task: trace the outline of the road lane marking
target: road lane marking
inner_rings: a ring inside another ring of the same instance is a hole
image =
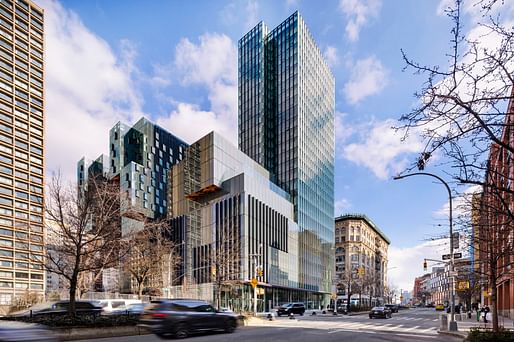
[[[404,329],[404,331],[411,331],[416,329],[420,327],[419,326],[415,326],[411,328]]]

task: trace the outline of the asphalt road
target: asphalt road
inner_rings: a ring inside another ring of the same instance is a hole
[[[190,337],[186,341],[200,342],[207,341],[237,341],[280,342],[285,341],[304,342],[321,341],[326,342],[348,340],[352,342],[377,341],[442,341],[448,342],[461,341],[461,339],[437,333],[438,323],[438,314],[432,309],[412,309],[393,314],[393,318],[387,319],[369,319],[367,315],[347,316],[340,315],[336,316],[328,315],[305,316],[292,319],[281,317],[273,321],[252,322],[249,326],[240,327],[232,334],[219,333],[198,335]],[[129,342],[144,341],[161,341],[161,339],[153,335],[98,339],[94,342],[112,342],[125,341]]]

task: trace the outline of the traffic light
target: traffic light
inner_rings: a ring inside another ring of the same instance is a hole
[[[262,268],[258,268],[257,271],[257,275],[260,277],[264,276],[263,275],[263,270]]]
[[[427,271],[427,263],[426,258],[423,263],[423,270],[426,271]]]

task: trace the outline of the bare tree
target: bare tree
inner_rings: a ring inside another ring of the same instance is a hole
[[[82,275],[89,272],[97,272],[106,267],[116,265],[121,247],[121,236],[119,215],[120,205],[120,194],[118,186],[103,179],[89,179],[88,190],[84,192],[77,191],[77,188],[71,185],[64,185],[60,176],[56,174],[49,184],[47,200],[45,206],[47,230],[51,232],[53,239],[49,248],[45,265],[46,269],[64,278],[69,284],[69,295],[70,299],[69,312],[70,316],[75,317],[75,303],[79,281]]]
[[[215,287],[216,299],[216,305],[219,310],[221,306],[223,292],[230,292],[233,286],[240,284],[241,274],[241,239],[239,231],[236,226],[226,225],[220,225],[216,231],[216,239],[213,244],[212,253],[212,276]],[[261,269],[262,274],[259,278],[264,277],[264,270],[261,265],[255,265],[253,266]]]
[[[138,296],[141,298],[145,287],[154,288],[164,287],[171,284],[172,273],[181,260],[175,249],[175,245],[169,238],[167,232],[169,225],[167,221],[163,220],[159,221],[145,222],[143,231],[134,232],[128,239],[128,249],[124,266],[125,270],[129,273],[135,282]],[[166,282],[165,276],[168,278]]]
[[[347,297],[347,311],[350,312],[351,310],[351,295],[359,293],[361,287],[358,283],[358,276],[357,269],[346,269],[344,272],[339,274],[339,279],[337,279],[336,287],[339,291],[344,293]]]
[[[426,146],[419,158],[410,169],[417,168],[422,170],[434,154],[438,154],[440,163],[457,184],[483,187],[484,198],[480,213],[481,219],[480,227],[483,231],[482,247],[485,251],[486,265],[483,269],[487,274],[492,293],[493,330],[498,331],[496,287],[497,281],[503,272],[511,263],[514,245],[510,237],[513,230],[513,197],[514,193],[513,174],[502,168],[496,168],[490,161],[496,159],[509,164],[514,148],[512,134],[514,110],[514,31],[502,16],[507,6],[503,1],[489,0],[476,0],[469,8],[476,12],[474,18],[478,18],[475,27],[465,35],[463,31],[462,0],[455,0],[453,5],[447,8],[446,12],[453,25],[451,32],[451,47],[448,53],[448,65],[438,66],[425,65],[412,60],[402,51],[406,69],[412,69],[415,74],[426,75],[426,80],[421,90],[415,94],[420,103],[410,112],[401,117],[402,126],[397,128],[405,130],[406,134],[420,134]]]

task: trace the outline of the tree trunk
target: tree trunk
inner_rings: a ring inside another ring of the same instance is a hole
[[[138,299],[140,299],[141,301],[143,294],[143,282],[138,282]]]
[[[350,290],[351,284],[349,281],[347,288],[347,312],[349,313],[351,310],[351,292]]]
[[[496,279],[494,276],[491,283],[491,299],[492,309],[491,307],[492,320],[493,332],[499,332],[498,317],[497,298],[497,294]]]
[[[77,272],[74,272],[70,280],[69,299],[68,315],[69,314],[73,321],[75,319],[76,307],[76,295],[78,279],[78,275]]]

